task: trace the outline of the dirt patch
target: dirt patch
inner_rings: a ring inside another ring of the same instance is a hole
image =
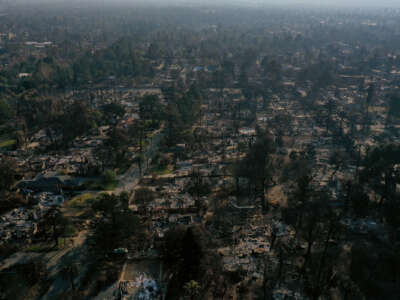
[[[267,198],[270,204],[278,205],[281,207],[282,207],[286,208],[288,204],[287,197],[284,192],[281,185],[279,185],[270,189],[267,194]]]

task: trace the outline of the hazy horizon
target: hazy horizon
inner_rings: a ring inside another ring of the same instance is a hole
[[[15,1],[8,0],[0,1],[9,5],[22,4],[42,4],[49,3],[53,4],[57,3],[72,4],[82,4],[86,3],[91,4],[127,4],[131,5],[138,4],[143,5],[147,4],[151,5],[158,4],[165,6],[166,5],[201,5],[225,5],[260,6],[268,5],[279,6],[286,6],[291,5],[300,6],[304,5],[306,6],[327,7],[331,6],[338,7],[352,7],[356,8],[373,7],[380,7],[384,8],[393,7],[400,7],[400,1],[396,0],[384,0],[380,1],[372,0],[352,0],[348,1],[344,0],[234,0],[230,1],[224,0],[164,0],[13,0]]]

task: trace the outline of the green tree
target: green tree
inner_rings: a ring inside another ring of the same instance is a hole
[[[165,117],[166,121],[166,137],[165,135],[166,142],[167,147],[171,147],[180,142],[181,142],[183,137],[184,123],[179,112],[178,107],[175,103],[172,103],[167,106],[166,111]]]
[[[137,215],[133,212],[126,209],[126,195],[122,194],[118,196],[114,195],[104,194],[99,197],[92,207],[95,212],[100,212],[102,216],[95,229],[94,240],[95,248],[99,251],[106,253],[117,247],[126,246],[131,238],[138,239],[143,232],[141,222]]]
[[[5,156],[3,156],[0,160],[0,191],[7,191],[12,187],[16,180],[16,178],[17,172],[16,174],[17,165],[16,161],[12,158]]]
[[[250,147],[245,159],[240,163],[237,171],[239,177],[244,177],[248,178],[249,182],[249,193],[250,192],[251,185],[254,189],[255,193],[261,195],[262,201],[263,210],[267,210],[267,199],[265,199],[265,195],[266,189],[270,187],[273,182],[273,162],[271,158],[271,154],[275,151],[275,147],[273,141],[267,136],[263,136],[258,139],[254,145],[250,145]]]
[[[101,194],[97,199],[92,206],[93,210],[96,211],[101,212],[104,217],[111,217],[112,223],[115,224],[116,222],[116,207],[119,202],[118,196],[117,196],[113,194],[112,195],[108,194]]]
[[[146,120],[159,121],[162,117],[162,108],[159,97],[156,95],[146,95],[140,100],[139,105],[139,110],[140,116],[142,120]]]
[[[187,297],[192,300],[199,294],[200,290],[200,286],[198,282],[193,280],[190,281],[185,283],[183,287],[184,290]]]
[[[394,118],[399,118],[400,116],[400,95],[398,94],[394,94],[389,97],[389,116],[393,117]]]
[[[115,171],[111,170],[106,170],[103,174],[103,180],[104,184],[110,184],[115,182],[117,177]]]
[[[155,195],[153,191],[147,188],[143,187],[144,188],[140,188],[135,191],[134,202],[136,204],[145,206],[151,202],[155,199]]]
[[[0,124],[2,124],[8,121],[12,116],[12,110],[9,104],[4,100],[0,100]]]
[[[391,200],[396,194],[396,185],[400,183],[400,173],[397,168],[398,164],[400,164],[400,146],[392,144],[376,148],[369,152],[363,162],[364,169],[360,172],[360,182],[373,190],[377,194],[380,196],[380,208],[386,200]]]
[[[43,261],[34,259],[26,263],[20,264],[18,267],[26,281],[29,283],[27,284],[33,285],[39,282],[44,281],[48,278],[49,274],[45,264]]]
[[[40,232],[47,238],[48,238],[54,242],[54,248],[58,247],[60,237],[65,237],[66,231],[69,221],[62,213],[59,207],[51,207],[46,213],[40,222],[38,227]]]
[[[104,118],[107,123],[110,123],[111,120],[120,118],[124,116],[125,112],[125,107],[118,103],[109,103],[111,104],[106,104],[101,107],[101,109],[103,113]]]
[[[75,284],[75,280],[78,275],[79,275],[79,271],[77,265],[75,264],[70,264],[68,265],[63,267],[60,272],[61,272],[61,276],[64,277],[62,278],[69,281],[71,289],[74,291],[76,290]]]

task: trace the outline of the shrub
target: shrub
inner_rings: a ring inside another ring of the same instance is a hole
[[[106,184],[110,184],[116,181],[116,173],[112,170],[106,170],[103,174],[103,182]]]

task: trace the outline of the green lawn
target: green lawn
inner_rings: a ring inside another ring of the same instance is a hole
[[[10,140],[5,140],[0,142],[0,148],[3,148],[13,146],[16,142],[16,140],[12,139],[8,139]]]
[[[58,243],[56,247],[54,246],[54,242],[52,241],[40,243],[31,244],[24,249],[25,252],[32,252],[39,253],[55,251],[61,250],[65,248],[68,244],[66,242],[66,238],[74,236],[76,236],[78,232],[76,228],[72,225],[68,226],[67,225],[67,229],[65,237],[58,238]]]
[[[68,207],[77,208],[82,208],[90,206],[91,202],[92,203],[96,196],[96,194],[90,193],[85,193],[78,195],[73,198],[66,203],[67,208]]]
[[[63,243],[64,242],[59,240],[58,246],[56,247],[54,247],[54,243],[53,242],[43,243],[38,243],[32,244],[28,246],[23,250],[26,252],[31,252],[40,253],[45,252],[56,251],[62,248]]]
[[[111,191],[115,189],[118,185],[119,181],[117,180],[114,181],[110,183],[104,184],[101,185],[101,186],[103,190],[107,191]]]
[[[159,168],[157,167],[152,169],[152,174],[157,175],[164,175],[169,174],[173,172],[173,166],[171,165],[166,166],[168,167],[163,168]]]

